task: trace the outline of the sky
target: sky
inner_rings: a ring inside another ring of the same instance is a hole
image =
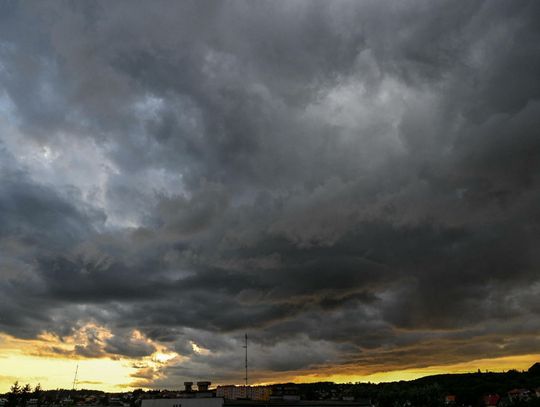
[[[399,380],[440,372],[523,369],[540,359],[540,101],[540,1],[363,0],[307,1],[5,1],[0,2],[0,391],[6,391],[16,379],[49,388],[70,388],[78,364],[78,387],[112,390],[136,388],[180,388],[183,380],[243,383],[243,334],[249,334],[249,382]]]

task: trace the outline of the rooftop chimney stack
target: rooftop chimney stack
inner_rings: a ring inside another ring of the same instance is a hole
[[[210,381],[198,381],[197,383],[198,391],[200,392],[204,392],[208,391],[208,389],[211,383]]]

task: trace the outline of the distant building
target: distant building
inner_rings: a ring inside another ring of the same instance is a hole
[[[228,400],[232,400],[237,399],[236,389],[236,385],[218,385],[216,389],[216,397],[220,397],[225,399]]]
[[[270,399],[271,392],[271,388],[268,386],[245,386],[225,385],[223,386],[218,386],[216,390],[216,397],[222,397],[228,400],[240,400],[244,399],[262,401],[266,401]]]
[[[253,386],[250,388],[251,396],[251,400],[255,400],[266,401],[270,399],[271,393],[271,388],[268,386]]]
[[[298,386],[293,383],[283,384],[275,385],[271,386],[271,391],[270,400],[274,400],[279,401],[279,400],[286,401],[296,401],[300,400],[299,390]]]

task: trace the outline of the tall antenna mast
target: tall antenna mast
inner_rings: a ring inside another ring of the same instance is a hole
[[[248,336],[246,332],[245,337],[245,345],[243,346],[245,349],[245,384],[247,390],[248,382]]]
[[[72,387],[72,390],[75,390],[77,383],[78,366],[78,364],[77,364],[75,373]]]

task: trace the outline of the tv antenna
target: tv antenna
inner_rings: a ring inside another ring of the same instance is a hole
[[[78,368],[78,364],[77,362],[74,378],[72,388],[72,390],[75,390],[77,383]]]

